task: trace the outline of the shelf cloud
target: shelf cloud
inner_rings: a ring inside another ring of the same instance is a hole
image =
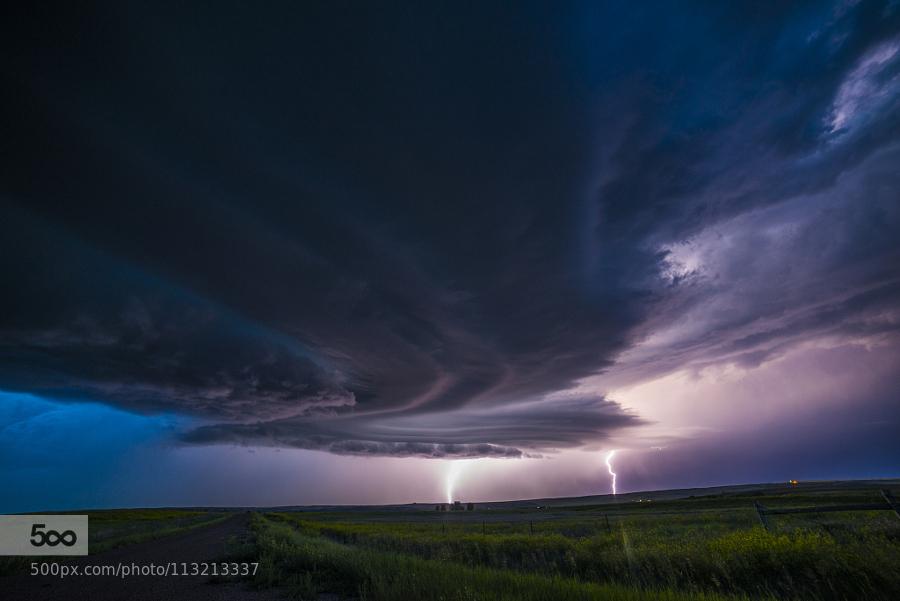
[[[257,7],[218,12],[186,29],[177,25],[186,15],[133,5],[113,7],[111,15],[71,15],[94,35],[44,31],[24,16],[19,50],[9,56],[4,114],[14,116],[3,139],[0,239],[0,389],[71,402],[93,401],[136,413],[186,416],[191,422],[174,437],[182,445],[238,444],[320,450],[342,455],[418,457],[534,457],[605,444],[655,420],[621,404],[609,390],[682,371],[730,364],[749,371],[807,345],[847,343],[895,348],[900,320],[900,18],[891,5],[872,1],[848,8],[732,6],[689,16],[678,7],[581,7],[549,14],[530,6],[513,22],[504,10],[448,15],[430,6],[399,15],[384,9],[340,19],[323,9]],[[599,376],[600,386],[586,394],[582,383]]]

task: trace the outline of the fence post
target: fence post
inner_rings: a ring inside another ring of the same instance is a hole
[[[891,492],[887,489],[882,489],[881,492],[882,496],[887,503],[897,516],[900,519],[900,507],[897,503]]]
[[[611,528],[607,513],[606,515],[605,513],[604,515],[606,527],[608,533],[611,533]]]
[[[769,530],[769,524],[765,514],[766,508],[757,501],[754,501],[754,506],[757,512],[759,519],[761,523],[768,532]]]

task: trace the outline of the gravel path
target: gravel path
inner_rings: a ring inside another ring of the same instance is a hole
[[[208,576],[132,576],[125,578],[110,576],[72,576],[65,578],[22,575],[0,579],[0,598],[4,601],[219,601],[273,601],[283,599],[275,590],[257,591],[249,590],[243,582],[233,579],[211,582]],[[146,565],[150,564],[212,562],[225,554],[227,541],[246,532],[249,522],[249,514],[239,514],[215,525],[197,528],[184,533],[64,561],[69,566],[132,564]],[[44,559],[36,556],[35,562]]]

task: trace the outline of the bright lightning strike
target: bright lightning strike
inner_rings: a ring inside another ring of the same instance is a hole
[[[452,504],[453,500],[453,495],[455,486],[459,479],[464,468],[470,461],[468,460],[456,460],[451,462],[449,469],[446,476],[446,491],[448,504]]]
[[[610,450],[607,454],[605,458],[605,462],[609,473],[612,477],[612,494],[615,495],[617,494],[616,487],[616,474],[613,470],[612,464],[611,462],[617,450]]]

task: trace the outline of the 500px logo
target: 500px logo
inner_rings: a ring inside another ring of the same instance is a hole
[[[0,515],[0,555],[25,556],[54,555],[88,555],[88,515]]]
[[[49,530],[45,532],[41,530],[47,526],[42,523],[36,523],[32,525],[30,542],[33,546],[38,547],[46,545],[53,547],[61,543],[69,548],[77,542],[77,534],[72,530],[66,530],[61,533],[55,530]]]

